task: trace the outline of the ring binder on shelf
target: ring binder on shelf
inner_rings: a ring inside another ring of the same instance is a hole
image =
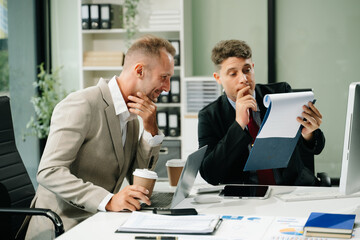
[[[158,98],[158,103],[168,103],[170,101],[169,96],[169,92],[167,92],[163,91]]]
[[[111,28],[110,7],[111,9],[110,4],[101,4],[100,7],[100,14],[101,18],[100,23],[100,28],[105,29],[109,29]]]
[[[170,92],[171,98],[171,102],[175,103],[179,103],[180,101],[180,77],[176,76],[173,76],[170,80],[171,89]]]
[[[168,114],[167,109],[159,109],[157,112],[157,117],[158,127],[164,134],[166,137],[168,134]]]
[[[88,4],[82,4],[81,9],[82,25],[82,29],[89,29],[90,27],[90,17],[89,19],[90,11],[90,5]]]
[[[180,136],[180,115],[178,110],[169,110],[168,116],[169,136],[175,137],[176,136]]]
[[[178,40],[170,40],[168,41],[172,44],[176,51],[174,58],[174,65],[176,66],[180,66],[180,41]]]
[[[123,28],[123,7],[122,5],[112,4],[101,4],[100,7],[100,14],[101,18],[100,23],[100,28],[104,29],[117,28]]]
[[[93,29],[100,29],[100,14],[99,5],[95,4],[91,4],[90,7],[90,28]]]

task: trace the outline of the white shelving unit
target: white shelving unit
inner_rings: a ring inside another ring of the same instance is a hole
[[[115,75],[119,75],[122,70],[122,66],[83,66],[83,52],[88,51],[119,51],[126,52],[126,29],[110,29],[82,30],[81,25],[81,4],[101,3],[102,4],[123,4],[124,0],[51,0],[52,11],[52,15],[55,20],[52,21],[52,55],[53,66],[62,66],[61,76],[68,91],[71,91],[96,85],[100,77],[107,78],[111,78]],[[192,77],[193,72],[192,29],[192,4],[191,0],[140,0],[140,4],[148,4],[141,7],[139,17],[148,16],[152,10],[159,11],[167,10],[174,11],[178,11],[180,16],[180,25],[171,28],[153,29],[147,25],[148,20],[140,21],[139,32],[133,37],[136,38],[146,34],[153,34],[171,40],[180,40],[180,66],[175,66],[175,72],[174,76],[180,76],[180,103],[158,103],[158,108],[180,108],[180,127],[181,131],[179,137],[167,137],[166,140],[181,140],[181,157],[186,159],[188,155],[198,148],[197,139],[197,112],[187,112],[186,100],[187,98],[186,88],[188,81],[195,81]],[[212,78],[203,78],[204,81]]]
[[[98,81],[100,77],[108,79],[113,77],[115,75],[119,75],[122,70],[122,66],[83,66],[83,58],[84,52],[93,51],[98,51],[109,52],[113,51],[126,53],[128,44],[126,29],[88,29],[84,30],[79,26],[81,34],[80,39],[81,52],[80,61],[80,80],[81,78],[80,88],[84,88],[95,85]],[[161,29],[155,29],[150,26],[141,26],[142,19],[139,19],[139,30],[132,39],[135,39],[144,35],[150,34],[162,37],[171,40],[180,40],[180,45],[182,41],[181,26],[180,22],[182,17],[181,4],[180,0],[155,0],[150,2],[150,8],[147,13],[143,13],[139,6],[139,17],[149,15],[153,10],[158,11],[169,11],[178,12],[179,20],[178,26],[172,27],[161,27]],[[170,109],[177,108],[181,114],[182,103],[158,103],[158,109]],[[181,84],[183,73],[183,66],[180,62],[180,66],[175,66],[174,71],[174,76],[179,76]],[[78,0],[78,4],[100,4],[104,3],[102,0],[94,0],[90,1],[84,0]],[[176,140],[181,142],[182,138],[181,136],[171,137],[167,135],[166,140]],[[107,3],[122,4],[120,1],[105,2]],[[79,19],[81,15],[81,11],[79,12]],[[179,60],[183,60],[181,56]]]
[[[108,30],[81,30],[82,36],[81,47],[82,51],[80,59],[81,59],[81,70],[82,74],[81,79],[82,79],[80,87],[84,88],[95,85],[100,77],[106,78],[110,78],[114,75],[119,75],[122,69],[122,66],[83,66],[83,52],[88,51],[120,51],[124,53],[126,52],[126,30],[122,29],[110,29]],[[146,29],[140,29],[134,38],[137,38],[143,35],[151,34],[163,37],[167,39],[180,39],[180,35],[179,30],[174,30],[170,31]],[[181,66],[177,66],[173,69],[175,70],[175,75],[180,76]]]

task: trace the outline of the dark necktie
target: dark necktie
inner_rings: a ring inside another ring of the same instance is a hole
[[[272,169],[266,169],[262,170],[257,170],[258,180],[259,180],[259,184],[264,185],[274,185],[276,184],[273,173]],[[253,138],[252,143],[253,144],[257,135],[258,131],[259,131],[259,127],[254,119],[252,115],[252,111],[250,109],[250,116],[248,126],[248,130],[252,138]]]

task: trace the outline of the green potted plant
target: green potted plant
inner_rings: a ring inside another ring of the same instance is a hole
[[[6,50],[1,50],[0,53],[0,93],[4,93],[9,91],[9,74],[8,55],[8,51]]]
[[[60,67],[50,73],[44,70],[44,65],[43,63],[38,66],[40,71],[37,77],[38,77],[37,81],[32,84],[37,90],[38,94],[37,94],[31,98],[31,102],[33,105],[35,112],[35,116],[36,117],[32,116],[26,126],[30,130],[24,137],[27,135],[37,136],[40,140],[46,141],[50,128],[50,122],[53,110],[57,103],[61,101],[67,94],[62,88],[59,76]]]
[[[125,24],[124,24],[127,34],[127,45],[129,46],[131,45],[131,41],[138,30],[138,26],[137,19],[136,19],[138,15],[138,6],[139,0],[125,0],[124,5],[125,9],[124,14],[125,20]]]

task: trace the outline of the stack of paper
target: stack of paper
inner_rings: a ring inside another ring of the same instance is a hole
[[[87,51],[89,52],[84,52],[83,57],[83,66],[122,66],[123,64],[124,55],[123,52],[116,52],[96,51]]]
[[[213,232],[217,228],[221,221],[221,218],[217,215],[202,215],[180,216],[176,216],[162,215],[147,213],[136,212],[132,212],[132,214],[128,220],[124,224],[118,228],[116,232],[130,232],[153,233],[175,233],[182,234],[180,233],[193,234],[209,234]]]
[[[166,10],[168,11],[162,10],[158,10],[156,11],[152,11],[152,12],[149,18],[149,28],[152,29],[180,29],[180,12],[177,10]]]

